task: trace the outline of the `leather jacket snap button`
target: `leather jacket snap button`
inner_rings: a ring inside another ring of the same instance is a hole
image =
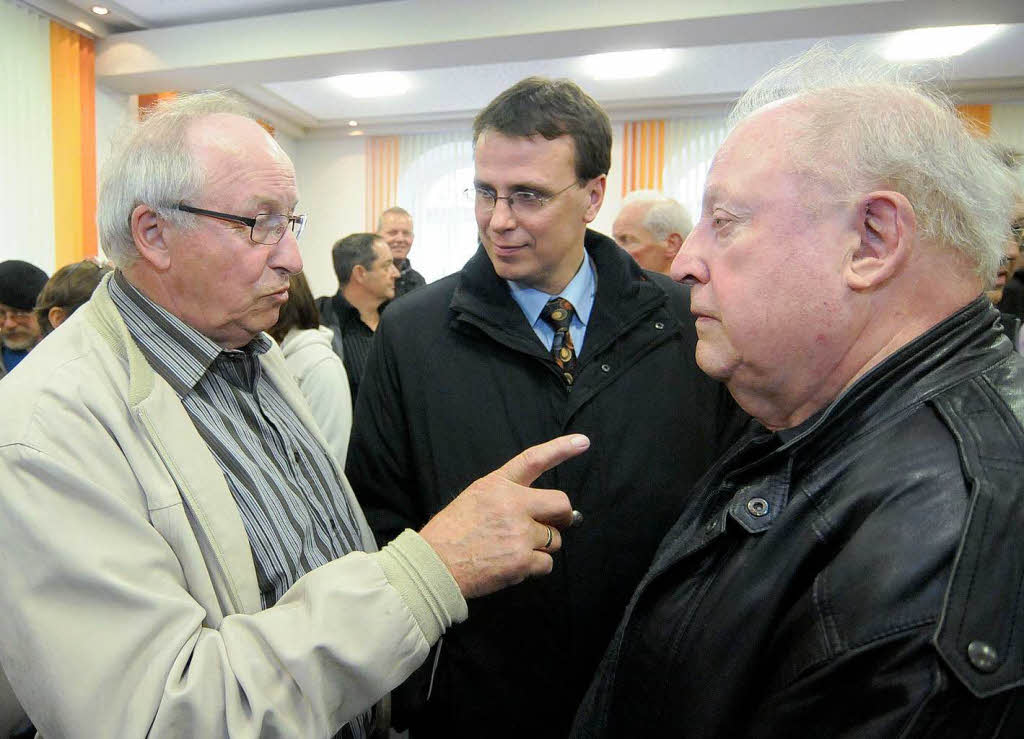
[[[654,328],[657,330],[663,330],[664,328],[664,323],[660,321],[654,323]]]
[[[606,373],[610,372],[611,368],[609,364],[602,364],[601,366],[601,370]]]
[[[761,517],[767,514],[769,510],[769,504],[764,498],[756,497],[749,500],[746,505],[747,510],[755,517]]]
[[[988,673],[994,672],[998,666],[998,654],[995,649],[983,641],[976,640],[969,643],[967,650],[968,657],[973,667],[981,672]]]

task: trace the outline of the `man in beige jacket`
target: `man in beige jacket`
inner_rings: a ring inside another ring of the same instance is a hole
[[[349,485],[333,460],[279,351],[262,332],[275,323],[292,275],[302,269],[296,243],[305,219],[293,213],[298,199],[292,163],[272,138],[221,94],[181,97],[150,114],[111,156],[101,186],[99,220],[104,250],[117,266],[87,304],[28,358],[25,370],[5,379],[0,393],[6,421],[0,429],[0,540],[1,664],[20,703],[43,737],[370,736],[383,717],[373,706],[419,665],[446,628],[468,616],[465,600],[549,571],[572,512],[564,493],[528,488],[537,474],[588,447],[586,436],[567,436],[531,449],[470,486],[418,533],[407,531],[379,553]]]

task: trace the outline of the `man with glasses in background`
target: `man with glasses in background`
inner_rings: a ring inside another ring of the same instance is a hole
[[[15,367],[41,339],[41,330],[34,312],[36,298],[48,279],[46,272],[23,260],[8,260],[0,263],[0,338],[2,342],[2,353],[0,357],[0,379]]]
[[[347,469],[380,544],[428,521],[462,485],[518,446],[569,431],[590,434],[596,454],[564,464],[537,483],[562,489],[587,518],[583,526],[567,532],[551,578],[474,602],[470,621],[448,633],[432,659],[395,695],[397,725],[411,724],[413,737],[560,737],[566,734],[575,709],[632,590],[693,483],[713,461],[734,410],[723,389],[700,374],[693,359],[696,341],[686,290],[664,276],[644,272],[611,239],[587,229],[602,205],[610,162],[611,129],[607,114],[572,81],[528,78],[502,93],[477,116],[474,125],[475,180],[467,195],[475,208],[480,248],[460,272],[410,293],[383,313],[359,393]]]
[[[465,600],[549,571],[572,512],[564,493],[526,488],[539,473],[588,447],[580,434],[538,446],[471,486],[418,533],[408,532],[379,552],[358,506],[278,348],[266,335],[288,297],[289,278],[303,268],[296,243],[305,219],[294,213],[298,197],[293,166],[276,142],[231,97],[210,93],[173,99],[152,111],[117,147],[105,167],[98,212],[102,244],[117,269],[100,283],[92,298],[0,385],[0,476],[5,486],[0,501],[0,603],[0,664],[22,706],[43,737],[216,736],[365,737],[387,717],[372,707],[421,663],[443,631],[467,616]],[[19,725],[4,699],[0,725]]]

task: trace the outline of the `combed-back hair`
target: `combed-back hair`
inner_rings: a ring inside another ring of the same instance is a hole
[[[373,246],[380,236],[373,233],[353,233],[337,241],[332,247],[332,260],[336,276],[341,286],[348,284],[355,266],[361,265],[366,269],[370,269],[376,257]]]
[[[651,203],[641,225],[660,241],[667,239],[670,234],[677,233],[685,239],[692,229],[692,221],[685,208],[677,201],[657,191],[651,190],[637,190],[629,193],[623,200],[623,207],[635,203]]]
[[[252,117],[239,99],[227,93],[214,91],[190,94],[159,102],[147,111],[140,122],[128,123],[115,142],[113,150],[103,166],[98,199],[97,219],[101,244],[106,255],[117,267],[128,267],[138,256],[131,230],[131,214],[138,205],[146,204],[162,218],[184,229],[193,228],[198,221],[197,216],[174,210],[180,202],[195,199],[201,192],[204,174],[201,166],[194,158],[187,141],[188,130],[195,121],[211,115],[228,114]]]
[[[268,332],[278,343],[282,342],[289,332],[295,329],[301,330],[314,329],[320,325],[319,314],[310,288],[303,272],[291,275],[289,287],[289,297],[285,304],[280,310],[278,321]]]
[[[999,165],[991,150],[970,133],[947,97],[928,83],[914,80],[915,70],[886,63],[857,46],[838,53],[826,44],[819,44],[806,53],[771,70],[743,95],[729,116],[733,127],[766,107],[784,104],[803,114],[798,134],[789,146],[794,170],[830,186],[841,201],[878,189],[897,191],[906,197],[914,208],[919,236],[932,243],[958,250],[968,257],[986,282],[993,280],[999,264],[1011,206],[1012,187],[1005,168]]]
[[[41,290],[36,301],[35,310],[43,337],[55,330],[49,319],[49,310],[54,307],[62,307],[69,316],[89,300],[104,275],[112,269],[108,266],[102,266],[90,260],[84,260],[63,266],[52,275]]]
[[[484,132],[492,130],[509,137],[526,137],[540,135],[549,141],[568,134],[574,142],[575,158],[575,172],[579,181],[584,182],[608,172],[610,168],[612,136],[610,121],[604,110],[574,82],[566,79],[551,79],[534,76],[520,81],[497,96],[475,118],[473,128],[474,146]]]

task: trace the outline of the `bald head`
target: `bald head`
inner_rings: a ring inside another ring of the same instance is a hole
[[[678,202],[659,193],[648,191],[639,191],[628,194],[613,224],[613,237],[620,247],[629,253],[643,269],[667,274],[673,259],[692,227],[690,220],[682,206]]]

